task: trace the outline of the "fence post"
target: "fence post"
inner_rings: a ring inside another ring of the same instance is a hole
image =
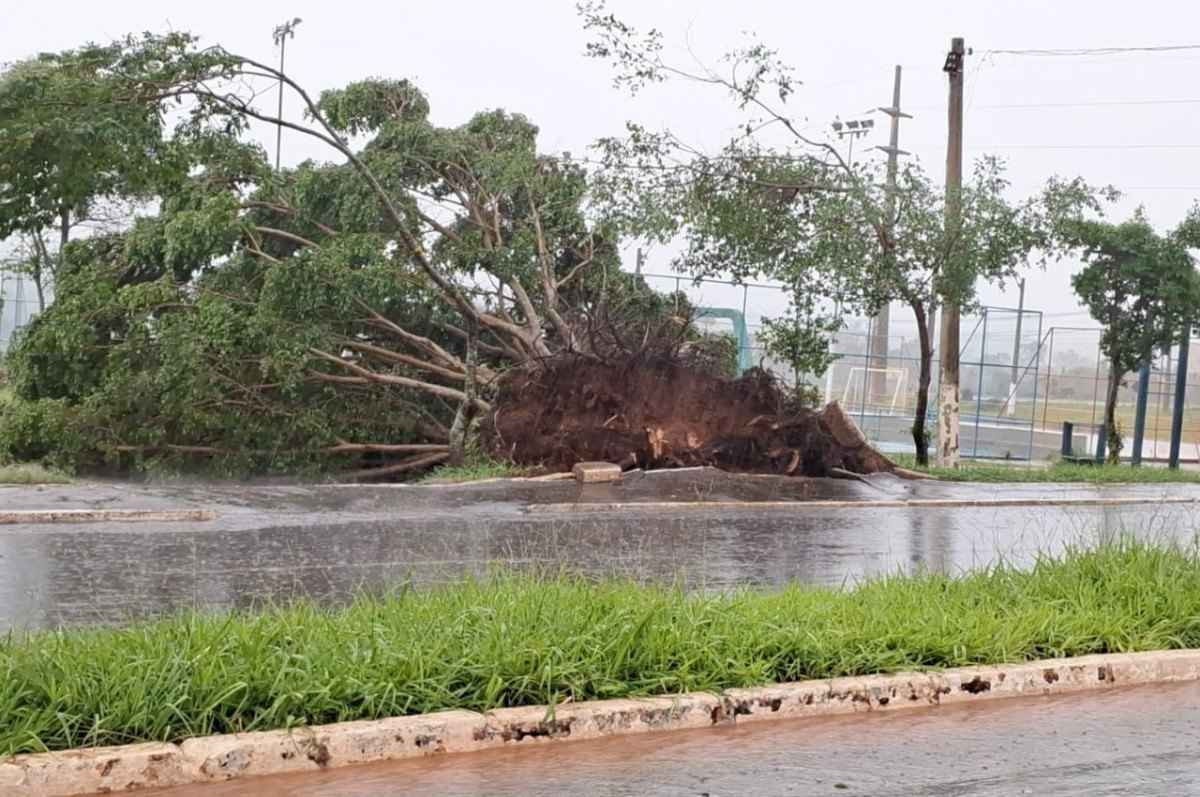
[[[975,399],[976,407],[974,436],[972,452],[972,458],[978,458],[978,446],[980,430],[981,401],[984,371],[984,364],[986,357],[986,349],[988,325],[988,307],[983,307],[982,312],[982,331],[980,357],[978,371],[977,389]]]
[[[1187,324],[1184,328],[1183,333],[1179,346],[1179,357],[1176,369],[1176,388],[1175,393],[1170,444],[1169,465],[1170,469],[1178,469],[1179,465],[1184,410],[1185,404],[1187,381],[1188,356],[1190,343],[1191,325]]]
[[[1031,463],[1034,459],[1035,441],[1036,410],[1038,395],[1038,382],[1040,374],[1040,358],[1042,346],[1044,340],[1042,336],[1043,315],[1039,310],[1038,315],[1038,325],[1035,373],[1033,384],[1033,394],[1031,408],[1029,445],[1027,460]],[[1051,342],[1053,330],[1051,329]],[[1047,387],[1048,393],[1049,383]]]
[[[1051,393],[1052,367],[1055,328],[1052,327],[1049,334],[1050,338],[1048,354],[1046,395],[1043,400],[1043,428],[1045,429],[1047,424],[1048,406]],[[1036,402],[1035,400],[1034,409],[1036,414]]]
[[[1069,421],[1063,421],[1062,426],[1060,452],[1061,456],[1065,458],[1073,456],[1073,432],[1074,424]]]
[[[1135,414],[1133,448],[1131,462],[1132,466],[1140,466],[1142,459],[1142,450],[1144,442],[1144,438],[1151,369],[1149,360],[1139,369],[1139,376]]]

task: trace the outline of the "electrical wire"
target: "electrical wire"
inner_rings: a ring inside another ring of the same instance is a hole
[[[992,49],[988,52],[995,54],[1022,56],[1051,57],[1072,57],[1094,55],[1108,55],[1130,53],[1152,53],[1196,50],[1200,50],[1200,44],[1187,44],[1185,45],[1168,45],[1123,47],[1039,49]]]
[[[1169,149],[1200,149],[1200,143],[1156,144],[1014,144],[1010,145],[998,144],[981,144],[971,143],[970,146],[975,149],[1035,150],[1146,150]]]
[[[1169,98],[1167,99],[1135,100],[1115,100],[1064,102],[1027,103],[986,104],[974,106],[977,109],[990,109],[994,110],[1011,109],[1105,107],[1138,106],[1200,104],[1200,98]]]

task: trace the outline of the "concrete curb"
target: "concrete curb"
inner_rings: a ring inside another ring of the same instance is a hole
[[[122,791],[324,769],[371,762],[650,732],[702,728],[775,719],[793,719],[1029,696],[1101,691],[1121,686],[1200,680],[1200,650],[1097,655],[1015,664],[801,682],[748,689],[729,689],[719,695],[696,693],[676,696],[503,709],[484,714],[457,711],[293,729],[187,739],[180,744],[151,743],[18,756],[0,760],[0,794],[45,797]]]
[[[848,508],[864,509],[927,508],[972,508],[1066,506],[1092,506],[1109,507],[1170,504],[1189,505],[1200,503],[1200,497],[1163,496],[1159,497],[1070,498],[925,499],[844,500],[705,501],[613,502],[566,502],[526,505],[526,511],[532,513],[637,511],[742,509],[764,510],[790,510]]]
[[[62,509],[58,510],[26,510],[0,511],[0,524],[46,524],[112,522],[116,521],[139,522],[177,522],[210,521],[216,519],[216,513],[209,510],[179,510]]]

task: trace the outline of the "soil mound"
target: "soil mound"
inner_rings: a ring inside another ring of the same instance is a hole
[[[676,361],[608,363],[570,355],[505,375],[486,432],[491,450],[518,463],[567,470],[580,461],[603,460],[647,469],[709,465],[732,471],[827,477],[837,468],[863,474],[894,470],[896,465],[872,447],[835,402],[820,412],[789,406],[784,393],[771,375],[757,368],[736,379],[725,379]]]

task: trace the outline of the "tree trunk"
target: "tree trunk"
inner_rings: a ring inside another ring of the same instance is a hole
[[[61,209],[60,214],[59,245],[58,250],[57,267],[61,268],[65,258],[65,248],[69,240],[71,224],[70,223],[70,211],[67,209]]]
[[[926,428],[926,421],[932,366],[932,349],[928,319],[925,308],[920,301],[910,303],[917,321],[920,353],[919,376],[915,415],[912,431],[916,452],[916,461],[919,466],[925,467],[929,465],[928,446],[928,434]]]
[[[44,241],[40,232],[33,236],[33,262],[32,277],[37,295],[39,315],[45,311],[45,276],[49,268],[53,272]]]
[[[1111,360],[1108,389],[1106,398],[1105,413],[1105,425],[1107,440],[1107,463],[1113,465],[1119,464],[1123,442],[1116,421],[1115,412],[1121,380],[1123,376],[1115,360]]]
[[[466,319],[467,329],[465,362],[464,397],[457,411],[449,433],[449,441],[450,449],[448,462],[449,466],[461,466],[465,464],[470,431],[476,412],[478,341],[478,325],[473,318]]]

